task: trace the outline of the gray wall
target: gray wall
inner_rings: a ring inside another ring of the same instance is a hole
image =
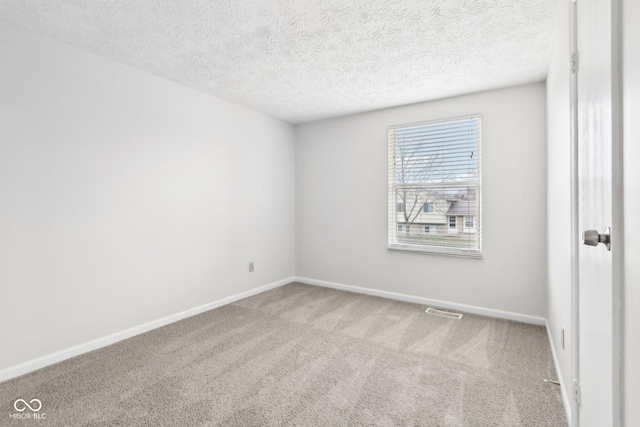
[[[296,276],[313,279],[538,316],[546,316],[546,293],[547,269],[545,84],[539,83],[303,124],[296,127]],[[474,113],[483,114],[483,260],[466,259],[391,250],[387,249],[387,126],[464,115]]]
[[[0,343],[0,370],[14,365],[279,280],[294,276],[294,126],[259,113],[203,94],[165,80],[5,24],[0,24],[2,63],[0,70],[0,279]],[[248,261],[256,262],[256,272],[248,274]]]

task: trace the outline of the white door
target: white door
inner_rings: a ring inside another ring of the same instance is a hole
[[[614,186],[616,169],[615,153],[619,143],[618,124],[617,66],[616,39],[612,36],[618,27],[613,23],[614,0],[577,0],[577,91],[578,229],[581,233],[587,230],[594,230],[604,235],[607,227],[613,227],[611,238],[613,245],[610,251],[604,243],[597,244],[598,235],[591,233],[597,246],[579,245],[578,254],[579,268],[578,307],[579,315],[578,373],[581,396],[577,414],[580,427],[602,427],[619,426],[619,384],[618,291],[615,278],[617,251]]]
[[[457,235],[458,233],[456,216],[449,216],[448,219],[448,234],[453,235]]]

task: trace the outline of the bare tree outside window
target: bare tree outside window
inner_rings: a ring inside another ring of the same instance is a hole
[[[414,138],[404,138],[398,141],[396,160],[397,186],[397,200],[404,208],[402,212],[404,219],[404,223],[409,224],[413,223],[421,212],[425,204],[434,203],[442,198],[443,194],[441,187],[434,185],[449,178],[453,172],[443,167],[444,156],[441,149],[429,155],[424,154],[424,144]]]

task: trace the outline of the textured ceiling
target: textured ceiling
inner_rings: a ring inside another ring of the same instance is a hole
[[[553,0],[188,0],[0,0],[0,19],[106,57],[164,77],[218,97],[261,111],[294,123],[440,98],[483,90],[543,80],[546,75],[559,1]]]

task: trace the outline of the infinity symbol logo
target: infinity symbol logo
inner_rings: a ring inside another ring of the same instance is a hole
[[[41,401],[37,399],[33,399],[28,403],[23,399],[17,399],[14,403],[14,407],[16,411],[21,412],[25,411],[28,407],[31,411],[35,412],[37,412],[42,408],[42,404]],[[34,406],[38,405],[37,406],[37,408],[31,406],[30,403],[33,404],[36,403]],[[20,401],[23,405],[20,409],[19,406]]]

